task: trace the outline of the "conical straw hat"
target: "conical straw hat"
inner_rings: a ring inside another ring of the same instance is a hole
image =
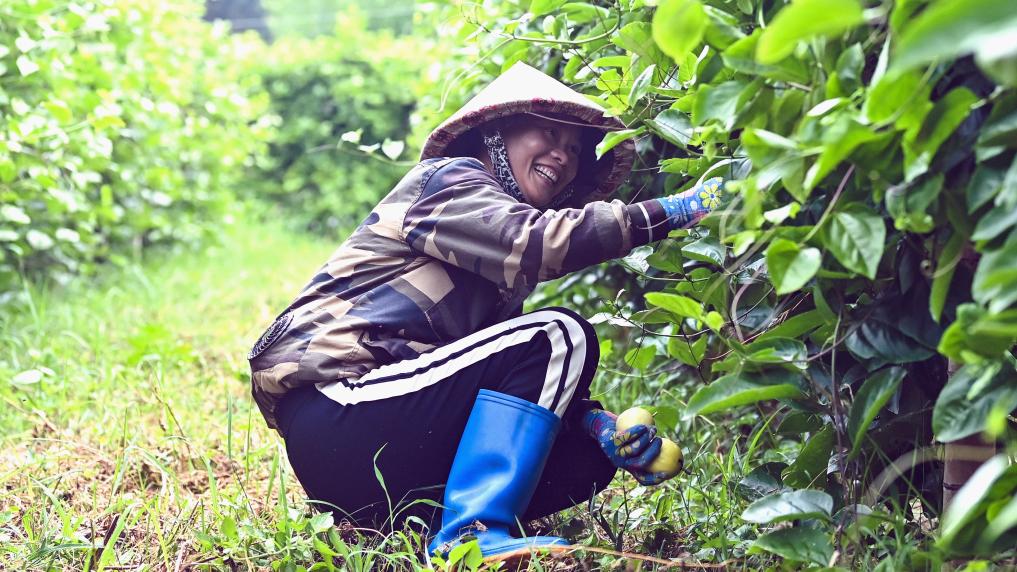
[[[471,130],[493,119],[523,113],[543,115],[567,116],[603,132],[625,129],[625,125],[617,118],[605,116],[604,109],[588,98],[545,74],[522,62],[518,62],[488,85],[429,135],[422,150],[421,160],[445,156],[456,140]],[[587,189],[577,189],[581,202],[604,199],[611,195],[630,173],[636,148],[631,140],[625,140],[596,161],[593,151],[584,152],[585,161],[581,161],[577,183],[581,180],[587,182]]]

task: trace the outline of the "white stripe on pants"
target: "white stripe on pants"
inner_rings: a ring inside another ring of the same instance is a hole
[[[561,417],[571,400],[583,369],[587,351],[586,333],[574,317],[566,313],[553,310],[539,310],[488,327],[414,358],[378,367],[358,379],[319,383],[316,387],[330,399],[344,405],[385,399],[413,393],[449,378],[459,371],[477,363],[507,348],[528,342],[541,333],[546,334],[551,346],[550,358],[538,403]],[[560,384],[564,384],[558,404],[553,404]]]

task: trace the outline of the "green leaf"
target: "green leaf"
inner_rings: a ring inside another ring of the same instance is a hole
[[[879,262],[883,254],[886,231],[883,219],[868,209],[859,205],[855,205],[847,209],[833,214],[824,228],[822,233],[824,245],[844,267],[872,279],[875,278]]]
[[[864,437],[874,419],[897,390],[907,371],[901,367],[889,367],[870,376],[862,385],[856,394],[851,406],[847,426],[848,434],[851,439],[852,447],[849,453],[849,459],[855,458],[864,442]]]
[[[73,115],[70,109],[65,102],[58,100],[51,100],[43,103],[43,105],[53,116],[59,123],[68,123],[72,121]]]
[[[887,209],[893,218],[897,229],[911,232],[922,233],[930,232],[935,225],[932,216],[927,213],[928,207],[937,199],[943,186],[943,174],[932,176],[919,183],[904,183],[894,186],[887,190],[885,197]]]
[[[1010,309],[997,313],[991,313],[974,304],[962,304],[957,307],[957,320],[944,332],[938,350],[944,355],[956,361],[965,362],[975,362],[987,359],[997,359],[1017,343],[1017,309]]]
[[[638,102],[646,93],[651,82],[656,68],[656,64],[651,64],[644,70],[640,74],[634,81],[627,100],[629,107],[634,107]]]
[[[909,181],[926,172],[936,152],[942,144],[965,119],[973,106],[980,99],[967,88],[960,87],[952,90],[945,96],[936,102],[924,121],[913,126],[905,135],[902,141],[905,162],[905,178]]]
[[[640,135],[646,131],[646,127],[641,126],[640,128],[622,130],[609,132],[596,147],[596,156],[598,160],[606,153],[620,143],[624,141]]]
[[[788,81],[800,83],[809,83],[809,73],[804,63],[796,59],[785,59],[773,65],[765,65],[756,61],[755,54],[759,38],[763,30],[757,27],[750,35],[740,39],[729,46],[722,54],[722,58],[726,66],[741,73],[761,76],[778,81]]]
[[[719,266],[723,266],[726,255],[726,248],[722,245],[714,237],[705,237],[692,243],[686,245],[681,248],[681,252],[685,257],[690,259],[713,264]]]
[[[784,239],[776,239],[768,247],[765,254],[769,275],[778,295],[786,294],[799,290],[814,276],[821,266],[821,254],[819,250],[811,247],[801,248],[794,242]]]
[[[1007,412],[1013,411],[1017,406],[1017,375],[1012,364],[998,361],[994,361],[981,364],[969,364],[962,367],[950,377],[946,385],[941,391],[933,410],[932,427],[937,441],[949,442],[980,433],[986,429],[986,422],[993,408],[998,407]],[[972,388],[982,388],[971,396]]]
[[[725,321],[722,315],[715,311],[710,311],[705,315],[704,321],[709,328],[718,333],[724,325]]]
[[[654,119],[646,120],[646,124],[658,135],[670,143],[680,148],[685,148],[691,140],[694,130],[691,122],[687,115],[677,110],[671,109],[667,109],[657,115]]]
[[[652,36],[650,24],[646,22],[632,22],[622,27],[612,39],[612,43],[628,51],[636,54],[656,64],[665,57],[657,46]]]
[[[958,492],[943,514],[939,534],[938,544],[942,547],[949,547],[956,537],[979,516],[983,514],[985,508],[980,504],[988,496],[996,481],[1002,477],[1010,469],[1010,461],[1005,454],[998,454],[981,465]]]
[[[954,231],[941,252],[937,261],[931,287],[929,303],[930,314],[936,322],[939,322],[949,290],[950,284],[956,269],[963,246],[967,243],[967,238],[960,231]]]
[[[755,468],[737,483],[736,490],[739,495],[748,500],[755,500],[781,491],[783,487],[780,481],[780,471],[785,465],[781,463],[770,462]]]
[[[900,118],[910,114],[924,115],[932,105],[928,100],[929,84],[918,72],[909,72],[898,76],[884,75],[868,90],[863,107],[863,115],[872,123],[878,124],[896,121]],[[910,126],[915,121],[904,121]]]
[[[745,346],[745,360],[756,364],[791,364],[803,369],[808,353],[804,343],[796,339],[775,337],[769,337],[762,340],[756,340]]]
[[[740,18],[712,6],[707,6],[703,6],[708,16],[708,25],[705,31],[705,36],[706,42],[717,49],[722,50],[728,47],[733,43],[745,36],[739,27],[740,23]]]
[[[756,337],[755,341],[761,341],[777,337],[794,338],[798,338],[819,327],[825,323],[823,314],[819,309],[807,311],[802,313],[788,318],[776,326],[771,328],[762,334]]]
[[[529,10],[534,16],[538,16],[556,11],[564,5],[568,0],[532,0]]]
[[[764,375],[730,374],[718,379],[709,385],[698,390],[690,399],[685,412],[686,418],[698,414],[704,415],[743,405],[771,399],[793,399],[803,396],[798,384],[788,383],[769,383]]]
[[[810,433],[820,431],[824,426],[823,419],[818,415],[809,413],[802,411],[793,411],[785,416],[781,421],[776,431],[781,434],[794,434]]]
[[[814,490],[799,490],[765,497],[751,504],[742,514],[742,519],[753,523],[764,524],[795,520],[816,518],[825,520],[829,520],[833,509],[833,498],[825,492]]]
[[[819,157],[806,174],[804,185],[807,190],[811,191],[831,172],[842,162],[849,157],[854,150],[865,143],[878,139],[878,135],[869,127],[862,124],[848,115],[840,115],[830,126],[823,131],[823,149]]]
[[[667,350],[669,356],[689,366],[698,367],[704,356],[708,339],[705,335],[701,335],[695,341],[690,343],[685,337],[673,337],[668,340]]]
[[[764,30],[757,46],[756,57],[759,62],[766,64],[778,62],[791,54],[797,42],[817,36],[832,36],[845,32],[864,21],[862,6],[857,0],[796,0],[785,6]]]
[[[965,0],[935,2],[906,25],[899,37],[890,72],[897,73],[937,60],[947,60],[972,52],[991,51],[1012,43],[1017,33],[1017,13],[1011,0]]]
[[[731,127],[739,110],[739,101],[746,86],[743,82],[731,81],[714,86],[704,84],[699,90],[695,99],[692,115],[693,122],[697,125],[702,125],[711,120],[718,120],[727,128]]]
[[[691,318],[702,321],[705,317],[701,303],[691,298],[685,296],[663,292],[653,292],[645,294],[646,302],[670,312],[682,318]]]
[[[796,459],[783,473],[784,484],[794,488],[807,488],[815,486],[821,486],[825,484],[830,457],[835,443],[835,433],[832,425],[827,425],[809,438]]]
[[[828,565],[833,555],[833,548],[828,534],[821,530],[813,528],[795,527],[777,530],[763,535],[755,540],[752,547],[773,553],[790,560],[811,563],[817,566],[824,567]]]
[[[643,346],[645,347],[634,348],[628,351],[624,358],[625,363],[638,370],[645,371],[652,362],[656,354],[656,348],[653,346]]]
[[[975,300],[981,304],[987,306],[991,312],[1001,312],[1017,300],[1017,235],[1011,235],[1007,242],[999,249],[985,253],[980,260],[972,284],[971,291]]]
[[[652,22],[652,35],[654,40],[663,52],[677,60],[699,45],[708,24],[708,17],[701,3],[697,0],[663,0],[658,6],[654,14]]]

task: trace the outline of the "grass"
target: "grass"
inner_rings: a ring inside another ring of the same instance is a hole
[[[133,265],[61,287],[26,286],[19,302],[4,310],[0,323],[0,570],[159,570],[224,569],[339,570],[469,568],[475,553],[456,553],[457,564],[427,561],[422,552],[425,540],[409,530],[385,536],[333,522],[331,516],[312,511],[289,470],[280,438],[265,426],[250,397],[246,352],[264,327],[284,307],[336,245],[292,233],[273,225],[236,225],[225,233],[221,244],[200,250],[158,254]],[[776,565],[779,560],[749,550],[760,530],[739,518],[747,502],[740,488],[742,479],[763,462],[793,460],[798,450],[763,429],[766,420],[753,413],[714,421],[672,421],[687,455],[687,474],[660,487],[645,488],[622,476],[591,502],[531,526],[540,532],[566,535],[591,550],[569,558],[531,562],[533,570],[653,569],[664,559],[750,570]],[[681,404],[692,389],[612,363],[594,386],[608,406],[616,410],[636,402]],[[887,514],[879,540],[847,545],[853,563],[909,562],[902,554],[928,537],[900,512]],[[616,359],[629,349],[623,336],[614,341]]]

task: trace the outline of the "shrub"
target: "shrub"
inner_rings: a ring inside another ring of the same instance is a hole
[[[0,7],[0,291],[11,290],[19,272],[61,279],[98,261],[116,258],[118,249],[175,241],[195,241],[222,224],[232,199],[231,188],[262,144],[264,125],[255,122],[263,103],[231,62],[248,50],[249,40],[229,37],[223,26],[213,27],[200,21],[201,6],[195,2],[152,3],[145,0],[105,0],[97,2],[7,0]]]
[[[289,37],[270,45],[254,67],[271,99],[275,128],[268,155],[259,161],[250,186],[256,196],[282,206],[288,215],[305,222],[310,229],[335,233],[355,225],[413,164],[417,154],[404,143],[412,128],[411,118],[417,96],[431,84],[424,78],[424,62],[419,54],[429,52],[425,44],[413,37],[394,38],[390,32],[365,32],[365,22],[359,11],[340,13],[335,36],[320,36],[312,39]]]

